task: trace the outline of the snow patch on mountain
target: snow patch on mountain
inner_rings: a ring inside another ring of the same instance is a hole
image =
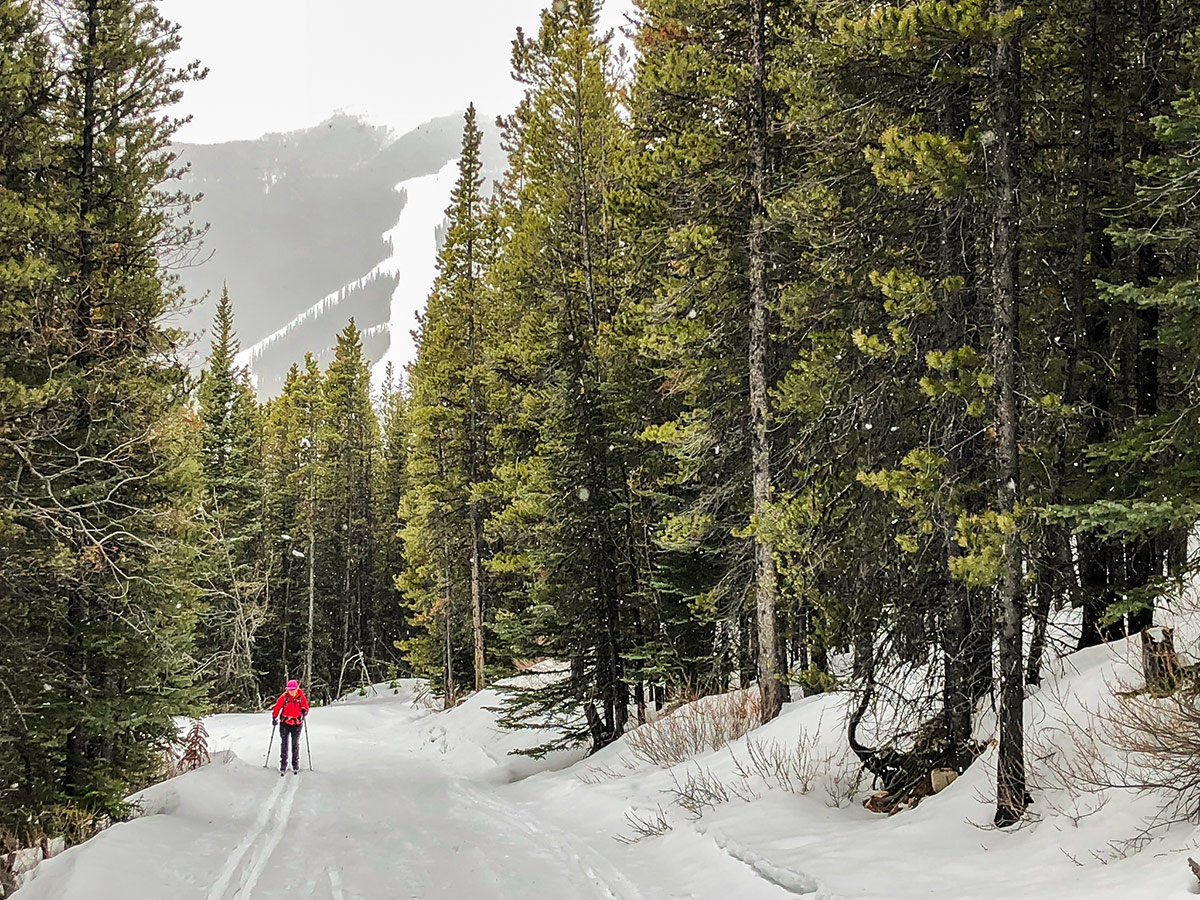
[[[391,311],[388,327],[391,339],[388,350],[373,368],[373,384],[381,385],[388,362],[393,364],[398,375],[415,357],[415,343],[411,333],[417,323],[417,316],[423,309],[436,276],[437,246],[437,229],[443,222],[457,174],[458,159],[451,159],[436,174],[407,180],[399,185],[407,193],[407,202],[396,226],[386,234],[393,254],[379,266],[380,270],[397,275],[399,280],[392,296]]]
[[[382,274],[399,278],[392,295],[388,325],[367,330],[373,335],[385,328],[391,337],[388,350],[373,367],[373,383],[377,386],[382,383],[387,364],[391,362],[399,373],[416,354],[411,332],[416,325],[417,314],[423,309],[436,274],[437,229],[443,222],[457,172],[457,159],[451,159],[435,174],[408,179],[399,183],[395,189],[407,198],[398,222],[383,235],[392,252],[388,257],[356,281],[327,295],[271,334],[239,354],[237,364],[255,370],[255,363],[272,345],[285,340],[298,328],[319,318],[329,319],[331,330],[340,330],[345,324],[336,314],[336,308],[344,293],[361,287]]]

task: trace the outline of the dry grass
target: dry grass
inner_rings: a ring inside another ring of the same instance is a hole
[[[744,689],[723,694],[708,696],[677,708],[627,734],[626,743],[637,758],[664,768],[675,766],[703,752],[718,750],[748,733],[761,722],[761,699],[756,689]]]
[[[721,778],[709,768],[697,766],[688,768],[682,775],[672,773],[673,786],[669,790],[675,803],[695,818],[700,818],[706,810],[736,799],[748,802],[759,799],[759,791],[777,789],[800,795],[811,793],[819,783],[824,782],[830,806],[839,807],[849,804],[861,786],[862,769],[851,761],[847,755],[821,754],[817,751],[819,730],[809,731],[802,729],[794,744],[782,744],[775,740],[747,739],[743,755],[730,748],[734,771],[731,777]]]
[[[667,791],[674,797],[674,802],[694,819],[700,819],[706,810],[715,808],[736,798],[748,803],[759,798],[746,779],[739,776],[737,780],[722,781],[712,770],[704,767],[691,767],[681,776],[672,772],[673,786]]]
[[[614,838],[621,843],[632,844],[648,838],[660,836],[673,828],[660,804],[655,810],[648,813],[642,813],[632,809],[625,812],[625,819],[631,830],[630,835],[618,835]]]
[[[746,741],[746,758],[740,758],[731,750],[738,775],[747,781],[756,776],[766,783],[791,793],[808,794],[829,760],[816,756],[817,733],[801,730],[794,747],[786,747],[773,740],[767,741],[751,738]]]

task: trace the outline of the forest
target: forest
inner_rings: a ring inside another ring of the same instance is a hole
[[[95,816],[121,817],[128,792],[154,779],[177,715],[262,708],[293,677],[319,702],[398,676],[426,677],[446,707],[539,661],[554,660],[558,676],[506,694],[505,725],[555,725],[553,744],[603,748],[671,702],[756,684],[763,723],[795,697],[849,691],[848,739],[862,765],[897,803],[935,767],[964,771],[983,751],[975,730],[985,708],[997,716],[996,826],[1016,825],[1029,805],[1022,701],[1050,658],[1131,635],[1146,645],[1149,675],[1177,687],[1171,648],[1154,615],[1181,595],[1195,566],[1189,543],[1200,513],[1200,8],[1188,0],[912,0],[640,0],[623,36],[598,30],[599,0],[553,0],[535,34],[516,33],[511,66],[524,100],[500,122],[509,169],[497,184],[484,184],[476,109],[466,111],[459,173],[413,363],[374,390],[360,332],[350,321],[328,366],[298,359],[277,397],[260,398],[237,358],[236,301],[224,294],[199,377],[172,314],[187,304],[173,271],[197,258],[204,206],[178,190],[172,106],[203,67],[168,64],[180,35],[147,0],[0,1],[0,654],[0,830],[70,833]]]

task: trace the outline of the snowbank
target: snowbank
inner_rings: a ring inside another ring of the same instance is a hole
[[[1138,683],[1138,649],[1123,642],[1066,657],[1048,666],[1044,683],[1027,701],[1030,782],[1035,801],[1028,822],[1005,832],[991,828],[995,751],[992,747],[962,777],[911,810],[886,818],[862,808],[872,785],[856,783],[857,766],[845,743],[846,695],[825,695],[789,703],[781,717],[717,749],[704,749],[666,768],[637,753],[628,736],[590,758],[579,749],[535,760],[513,752],[543,743],[548,735],[537,730],[506,732],[496,724],[503,693],[485,690],[448,711],[433,710],[424,684],[413,679],[375,686],[309,714],[312,771],[280,778],[274,770],[277,749],[268,714],[214,716],[207,720],[214,764],[145,791],[137,798],[146,814],[40,865],[20,900],[295,897],[493,897],[740,898],[927,898],[1108,900],[1194,896],[1196,883],[1185,862],[1198,840],[1190,825],[1143,833],[1160,806],[1151,794],[1117,790],[1090,793],[1062,779],[1062,772],[1092,753],[1116,754],[1089,739],[1097,711],[1115,707],[1114,689]],[[723,701],[706,699],[673,715],[708,714]],[[1196,646],[1192,625],[1184,621],[1177,631],[1178,647]],[[521,678],[526,685],[554,674],[536,671]]]

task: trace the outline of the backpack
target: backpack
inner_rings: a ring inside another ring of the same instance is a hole
[[[290,725],[296,724],[302,719],[303,708],[299,692],[295,698],[285,693],[285,698],[280,713],[281,720]]]

